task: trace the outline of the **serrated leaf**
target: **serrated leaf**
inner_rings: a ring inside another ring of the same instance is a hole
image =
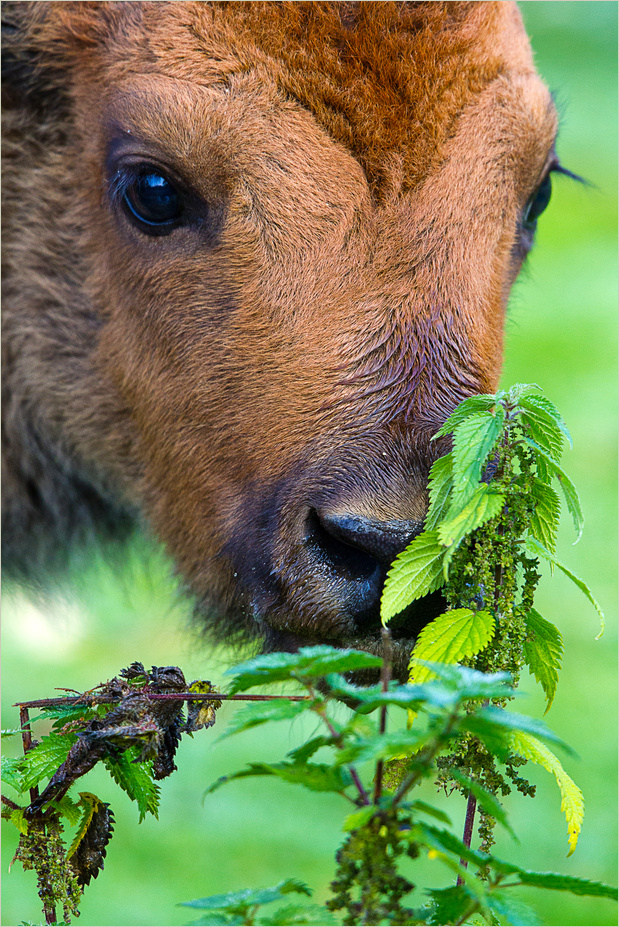
[[[410,804],[411,809],[419,811],[437,819],[446,824],[451,825],[451,820],[445,812],[421,800],[413,800]]]
[[[231,912],[244,911],[249,907],[266,904],[280,900],[287,894],[295,893],[311,896],[313,891],[304,883],[293,879],[287,879],[272,887],[263,889],[249,889],[223,894],[214,895],[178,904],[182,906],[204,910],[218,910]]]
[[[467,667],[456,664],[434,663],[427,661],[432,673],[442,681],[446,689],[455,693],[459,701],[480,698],[512,698],[522,694],[511,687],[511,675],[503,671],[492,673],[486,673]],[[437,682],[433,680],[418,688],[434,690],[437,686]]]
[[[561,659],[563,651],[563,644],[560,632],[554,625],[544,619],[535,609],[531,609],[525,619],[527,630],[527,636],[524,643],[524,657],[530,672],[541,685],[546,696],[547,702],[545,713],[550,709],[554,698],[558,681],[558,671],[561,667]]]
[[[602,609],[584,581],[578,577],[563,564],[549,551],[533,537],[528,537],[525,543],[526,550],[535,556],[540,556],[562,571],[584,593],[596,610],[600,619],[601,627],[600,632],[596,639],[602,636],[605,628],[605,618]]]
[[[53,733],[43,737],[40,743],[22,757],[23,779],[22,783],[24,791],[39,784],[43,779],[51,778],[58,768],[67,758],[67,754],[77,739],[75,735],[71,734],[62,735]]]
[[[27,836],[28,832],[28,823],[24,815],[24,809],[21,808],[11,810],[9,821],[10,820],[21,834]]]
[[[474,492],[464,506],[452,505],[444,520],[438,527],[437,531],[440,543],[446,547],[457,546],[463,538],[493,518],[500,513],[505,501],[504,494],[492,491],[486,484],[481,484]]]
[[[449,772],[450,777],[454,779],[466,788],[476,799],[478,804],[510,833],[513,838],[517,839],[504,810],[494,795],[489,792],[479,783],[469,777],[456,767],[452,767]]]
[[[54,801],[52,806],[59,812],[61,816],[65,818],[70,826],[76,826],[82,817],[83,810],[79,802],[75,802],[67,793],[58,801]]]
[[[3,782],[9,785],[18,792],[23,792],[26,788],[23,783],[23,757],[15,757],[1,756],[1,778]]]
[[[554,404],[543,395],[528,395],[519,400],[519,405],[528,410],[542,412],[551,418],[560,430],[571,448],[573,445],[571,435],[564,420]]]
[[[396,730],[396,731],[360,738],[354,742],[347,744],[336,756],[337,765],[392,759],[415,753],[425,744],[429,735],[420,735],[419,732],[408,730]]]
[[[342,793],[352,781],[349,773],[345,768],[329,766],[325,764],[314,764],[305,762],[287,763],[283,762],[278,764],[250,763],[247,767],[228,776],[221,777],[208,787],[205,794],[209,794],[231,781],[243,778],[261,776],[274,776],[288,782],[300,784],[313,791],[329,791]]]
[[[435,675],[430,667],[419,664],[419,660],[451,664],[478,653],[486,647],[494,634],[495,622],[493,617],[488,611],[482,610],[476,612],[470,609],[454,609],[439,616],[427,625],[419,635],[411,655],[410,669],[411,673],[411,681],[419,684]]]
[[[88,721],[96,716],[98,712],[96,708],[88,706],[84,704],[72,704],[68,705],[60,705],[41,709],[41,714],[36,718],[31,719],[31,722],[42,720],[54,720],[53,730],[57,730],[65,724],[71,721],[83,721],[85,726]]]
[[[442,563],[445,550],[440,546],[437,531],[424,531],[397,557],[387,575],[381,599],[381,620],[384,625],[393,617],[417,599],[437,590],[443,585]]]
[[[449,506],[449,499],[453,485],[453,458],[451,452],[435,461],[430,470],[428,485],[430,503],[425,522],[425,530],[429,531],[436,527],[446,513]]]
[[[540,765],[555,776],[562,797],[561,810],[565,813],[568,829],[569,856],[573,853],[576,847],[584,816],[584,799],[581,791],[565,771],[558,759],[547,746],[542,743],[535,737],[523,732],[516,732],[512,737],[512,744],[514,752]]]
[[[364,807],[357,811],[350,814],[345,818],[342,829],[346,832],[352,832],[367,824],[376,812],[376,807],[372,805]]]
[[[519,878],[522,885],[528,885],[537,887],[562,891],[567,891],[580,896],[601,897],[606,897],[616,901],[618,896],[617,889],[612,886],[602,883],[560,874],[534,872],[521,869],[513,869]]]
[[[568,753],[573,754],[572,748],[550,729],[543,721],[491,705],[481,709],[474,715],[468,716],[465,723],[490,722],[496,726],[506,729],[536,735],[544,738],[559,745]]]
[[[323,907],[313,904],[311,905],[287,905],[275,911],[266,918],[261,918],[257,923],[263,927],[279,927],[285,925],[293,926],[298,925],[331,925],[336,923],[332,914]]]
[[[531,488],[531,496],[535,504],[530,515],[529,529],[532,535],[550,551],[554,554],[556,547],[556,541],[561,509],[560,500],[555,490],[546,483],[536,480]]]
[[[557,479],[564,495],[568,509],[572,517],[577,535],[575,543],[580,539],[584,523],[584,517],[582,511],[578,494],[575,487],[567,475],[552,458],[530,438],[524,438],[525,443],[535,452],[537,461],[541,460],[546,466],[549,473]]]
[[[230,690],[232,695],[258,685],[292,679],[297,680],[319,678],[330,673],[336,673],[368,668],[380,667],[382,659],[365,652],[348,649],[340,649],[325,645],[301,648],[295,653],[271,653],[258,656],[227,671],[227,675],[234,675]]]
[[[505,919],[508,924],[515,925],[519,927],[537,927],[541,922],[531,908],[519,900],[514,898],[509,892],[501,892],[494,890],[488,897],[488,904],[491,911],[495,914]]]
[[[453,439],[453,471],[454,483],[452,503],[464,503],[474,491],[480,482],[482,470],[489,455],[502,432],[505,412],[502,406],[497,405],[494,413],[482,412],[474,414],[461,421],[455,429]]]
[[[320,735],[286,754],[295,764],[304,763],[319,750],[322,746],[331,746],[335,744],[335,740],[332,736],[324,735]]]
[[[525,408],[523,399],[519,413],[519,421],[523,430],[535,443],[549,454],[555,462],[559,461],[562,455],[564,442],[564,436],[562,431],[555,420],[543,410],[538,408]]]
[[[132,800],[136,801],[139,811],[139,823],[143,820],[148,812],[158,818],[160,789],[153,777],[152,761],[133,762],[140,754],[141,748],[137,746],[126,750],[117,756],[105,756],[103,762],[113,779],[127,794]]]
[[[467,398],[460,403],[447,419],[438,432],[433,436],[433,440],[437,438],[451,434],[460,423],[468,418],[473,414],[491,410],[496,404],[496,396],[487,394],[479,394]]]
[[[617,888],[605,884],[549,872],[538,872],[526,870],[493,856],[471,849],[449,831],[442,830],[431,825],[420,823],[415,826],[412,837],[419,837],[424,845],[444,850],[481,868],[488,866],[497,872],[507,875],[514,875],[519,878],[520,884],[570,892],[576,895],[606,897],[617,900]]]
[[[269,702],[251,704],[241,709],[236,711],[227,728],[219,737],[218,742],[230,736],[271,721],[289,720],[306,710],[306,704],[302,702],[295,702],[284,699],[279,699]]]
[[[458,924],[471,908],[471,904],[475,899],[464,884],[441,889],[428,890],[428,895],[432,898],[433,906],[428,923],[434,925]]]
[[[358,687],[341,677],[327,677],[330,687],[330,695],[346,699],[353,699],[359,703],[355,705],[356,714],[365,714],[375,710],[380,707],[390,705],[408,709],[418,707],[422,702],[441,707],[454,702],[450,692],[441,686],[408,685],[398,685],[392,682],[387,691],[383,692],[380,684],[369,687]]]
[[[542,388],[537,384],[514,384],[508,391],[505,397],[507,401],[511,406],[519,403],[522,397],[537,393],[542,393]]]
[[[451,832],[423,822],[418,822],[414,827],[411,837],[417,837],[422,844],[429,848],[453,854],[457,858],[473,864],[481,868],[488,864],[490,857],[486,854],[466,846],[463,841],[458,838]]]

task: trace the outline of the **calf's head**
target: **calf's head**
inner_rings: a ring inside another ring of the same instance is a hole
[[[34,569],[90,523],[120,527],[137,518],[163,540],[210,622],[224,631],[256,631],[278,648],[322,640],[373,648],[379,639],[378,601],[387,566],[424,524],[429,466],[446,448],[430,439],[461,398],[498,387],[506,297],[532,242],[535,222],[549,197],[557,119],[548,93],[535,73],[518,11],[511,3],[135,3],[7,4],[5,204],[5,523],[7,562]],[[402,652],[441,604],[426,600],[397,632]]]

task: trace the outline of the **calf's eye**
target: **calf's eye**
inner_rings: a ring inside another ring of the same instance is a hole
[[[550,202],[552,189],[550,174],[548,174],[528,202],[524,211],[522,223],[524,228],[531,231],[535,230],[538,218],[544,211]]]
[[[144,170],[131,180],[125,188],[122,202],[128,216],[146,234],[157,235],[166,234],[178,225],[183,213],[183,202],[181,196],[171,181],[164,175],[154,170]]]

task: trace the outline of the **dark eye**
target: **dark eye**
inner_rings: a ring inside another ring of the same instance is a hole
[[[530,231],[534,231],[536,227],[538,217],[544,212],[550,202],[552,189],[550,174],[548,174],[542,182],[525,207],[522,223],[524,228]]]
[[[181,196],[173,184],[164,175],[153,170],[145,170],[139,174],[126,186],[122,201],[130,219],[136,220],[141,230],[148,234],[155,235],[166,234],[176,227],[183,213],[183,202]]]

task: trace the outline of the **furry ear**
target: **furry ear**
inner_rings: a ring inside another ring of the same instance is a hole
[[[61,72],[58,61],[46,58],[40,36],[44,30],[50,4],[34,2],[2,2],[1,9],[2,53],[1,67],[2,79],[2,108],[27,108],[38,111],[58,110],[63,102]]]

